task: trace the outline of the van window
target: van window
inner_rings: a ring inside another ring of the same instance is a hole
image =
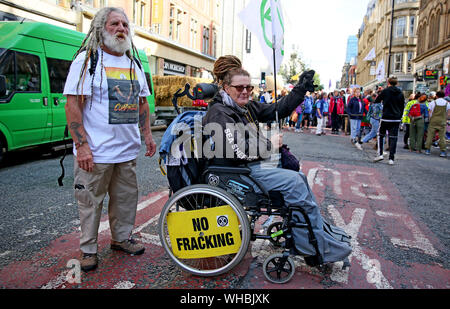
[[[71,61],[63,60],[52,58],[47,58],[47,63],[50,81],[50,85],[51,93],[63,93],[64,87],[71,63]]]
[[[39,57],[31,54],[13,51],[5,49],[0,49],[0,75],[4,75],[6,79],[7,89],[6,94],[0,98],[1,99],[6,99],[11,96],[15,92],[41,92],[40,62]]]
[[[16,52],[17,82],[17,86],[16,90],[23,92],[41,92],[40,64],[40,60],[38,56],[20,52]]]
[[[15,85],[14,62],[14,54],[12,51],[4,49],[0,49],[0,75],[4,75],[6,79],[6,93],[5,95],[0,97],[0,99],[3,99],[8,97],[15,89],[14,85]]]

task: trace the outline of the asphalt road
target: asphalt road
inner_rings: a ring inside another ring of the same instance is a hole
[[[375,153],[372,144],[364,144],[362,152],[351,145],[349,137],[332,135],[316,136],[312,132],[298,133],[286,130],[283,141],[289,145],[291,152],[302,160],[303,169],[318,200],[324,217],[334,222],[339,222],[357,236],[355,255],[352,262],[358,265],[351,270],[353,274],[325,278],[300,263],[295,277],[287,288],[431,288],[449,288],[450,260],[449,218],[450,182],[450,158],[439,158],[439,149],[433,149],[431,156],[413,153],[403,148],[400,137],[394,166],[387,165],[387,160],[377,163],[371,163]],[[13,153],[0,168],[0,182],[2,193],[0,197],[0,287],[15,287],[10,270],[29,265],[56,240],[66,241],[65,235],[76,233],[79,223],[77,208],[73,193],[73,156],[68,154],[64,162],[66,173],[63,187],[58,186],[57,179],[61,172],[59,163],[62,153],[48,155],[35,149]],[[262,279],[261,267],[267,247],[261,243],[255,243],[241,274],[227,278],[185,281],[183,287],[269,288],[273,287]],[[159,172],[158,157],[146,158],[142,149],[138,159],[138,178],[141,200],[151,199],[156,194],[167,189],[167,180]],[[155,268],[140,268],[138,272],[143,273],[148,278],[146,287],[181,287],[173,281],[181,275],[174,266],[165,262],[161,266],[154,262]],[[375,273],[376,281],[367,279],[370,274],[366,264],[373,262],[383,270]],[[42,268],[62,263],[53,255],[46,259],[39,259]],[[33,282],[19,284],[17,278],[17,286],[29,288],[39,287]],[[163,132],[158,131],[153,134],[158,145]],[[423,273],[432,272],[429,278]],[[9,272],[8,281],[3,277]],[[163,255],[156,258],[167,260]],[[134,282],[131,286],[142,287]],[[153,276],[159,277],[156,284]],[[106,203],[103,212],[107,214]],[[142,232],[152,233],[147,229]]]

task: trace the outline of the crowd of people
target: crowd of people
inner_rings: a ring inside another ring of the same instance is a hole
[[[404,131],[403,142],[403,148],[413,152],[431,154],[431,147],[440,147],[440,157],[446,157],[446,139],[450,139],[447,122],[449,118],[450,100],[450,86],[444,91],[425,93],[413,93],[406,100],[398,87],[396,77],[388,80],[388,87],[384,88],[380,86],[375,90],[356,87],[333,91],[328,93],[324,91],[307,92],[304,100],[289,117],[282,120],[282,125],[289,130],[294,130],[297,134],[306,131],[313,132],[318,136],[325,135],[325,128],[331,128],[331,134],[341,134],[350,135],[352,144],[358,149],[362,151],[362,144],[376,141],[373,148],[378,150],[378,155],[373,161],[382,161],[389,150],[389,163],[394,164],[398,131]],[[274,102],[273,92],[262,92],[259,97],[259,102]],[[281,91],[279,98],[285,95],[286,91]],[[384,152],[382,148],[385,141],[387,145]],[[384,123],[380,133],[380,123]]]

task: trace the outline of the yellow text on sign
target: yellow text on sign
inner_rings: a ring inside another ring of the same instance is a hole
[[[168,230],[172,247],[173,254],[177,257],[187,259],[214,257],[238,252],[241,242],[238,217],[230,206],[221,206],[212,208],[182,212],[174,213],[169,213],[167,217]]]

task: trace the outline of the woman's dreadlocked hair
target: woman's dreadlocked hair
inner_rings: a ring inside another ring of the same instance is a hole
[[[128,18],[123,9],[112,7],[104,7],[98,11],[91,23],[90,29],[82,43],[80,48],[75,54],[73,58],[74,59],[81,53],[84,51],[86,52],[77,86],[78,91],[80,84],[83,86],[87,70],[87,66],[92,55],[97,52],[98,48],[104,45],[102,32],[104,31],[107,20],[111,12],[116,12],[122,14],[129,23]],[[131,60],[130,65],[130,71],[132,94],[134,94],[134,87],[132,71],[134,65],[133,56],[134,54],[137,58],[138,52],[132,40],[132,29],[129,29],[129,37],[131,45],[131,49],[127,50],[125,54]],[[103,80],[103,51],[102,49],[100,58],[101,68],[100,91],[102,86],[101,84]],[[95,67],[92,73],[91,92],[91,103],[92,105],[93,88],[93,84],[95,73]],[[84,100],[83,94],[81,99]],[[100,97],[100,103],[101,101],[101,96]]]
[[[233,69],[242,69],[242,64],[240,60],[240,59],[235,56],[231,55],[220,56],[215,62],[214,65],[213,72],[215,79],[214,81],[220,86],[222,86],[223,81],[228,72]]]

